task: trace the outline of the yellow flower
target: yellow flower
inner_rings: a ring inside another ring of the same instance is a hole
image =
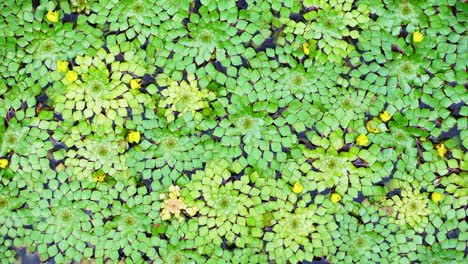
[[[436,149],[438,153],[438,154],[441,158],[444,157],[447,152],[447,150],[444,144],[442,142],[436,145]]]
[[[372,123],[374,120],[378,120],[375,118],[373,120],[369,120],[366,124],[366,127],[369,132],[374,133],[380,133],[380,129],[373,127]]]
[[[331,195],[331,199],[332,203],[337,203],[342,199],[341,195],[337,193],[334,193]]]
[[[431,196],[432,201],[437,204],[439,204],[437,203],[443,199],[443,195],[437,192],[433,192]]]
[[[364,134],[360,134],[356,139],[356,141],[357,145],[362,146],[366,145],[367,143],[368,145],[368,137]]]
[[[105,175],[98,175],[100,176],[96,176],[95,179],[97,182],[104,182],[105,180]]]
[[[68,62],[66,61],[57,60],[57,69],[61,72],[67,72],[68,70]]]
[[[143,80],[139,79],[134,79],[130,81],[130,85],[131,89],[137,89],[141,88],[141,81]]]
[[[385,122],[389,121],[392,117],[386,110],[384,111],[379,115],[381,121],[382,120],[384,122]]]
[[[302,48],[303,46],[303,51],[305,55],[309,55],[310,53],[310,49],[309,51],[310,44],[308,43],[303,43]]]
[[[303,186],[300,182],[296,182],[293,187],[292,189],[294,193],[298,194],[302,192],[304,188]]]
[[[133,131],[128,134],[128,142],[130,143],[134,143],[138,144],[140,141],[140,133],[137,131]]]
[[[75,82],[78,78],[78,76],[77,72],[76,72],[72,70],[70,72],[69,70],[66,74],[66,79],[71,83]]]
[[[97,171],[92,174],[93,177],[96,182],[104,182],[106,180],[106,176],[104,172],[104,171],[101,170],[101,169]]]
[[[414,43],[418,43],[422,42],[423,38],[424,40],[424,35],[418,31],[417,31],[413,33],[413,41]]]
[[[1,158],[0,161],[0,168],[5,168],[9,165],[9,161],[5,158]]]
[[[58,22],[59,18],[59,12],[57,11],[53,11],[51,10],[47,12],[46,16],[47,20],[49,20],[51,22]]]

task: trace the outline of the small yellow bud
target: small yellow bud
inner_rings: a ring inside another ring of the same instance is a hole
[[[7,167],[9,164],[9,163],[8,159],[4,158],[1,158],[0,161],[0,168],[2,168],[2,169]]]
[[[447,152],[447,150],[444,144],[442,142],[436,145],[436,149],[438,153],[438,154],[441,158],[444,157]]]
[[[304,188],[303,186],[300,182],[296,182],[293,187],[292,189],[294,193],[298,194],[302,192]]]
[[[59,13],[60,12],[51,10],[47,12],[46,17],[48,21],[53,22],[58,22],[59,18]]]
[[[437,203],[443,199],[443,195],[437,192],[433,192],[431,196],[432,201],[437,204],[439,204]]]
[[[128,142],[130,143],[134,143],[138,144],[140,141],[140,133],[137,131],[133,131],[128,134]]]
[[[379,115],[381,121],[382,120],[384,122],[385,122],[389,121],[392,117],[386,110],[384,111]]]
[[[68,62],[66,61],[57,60],[57,69],[61,72],[67,72],[68,70]]]
[[[309,55],[310,53],[310,49],[309,51],[310,44],[308,43],[303,43],[302,48],[303,46],[303,51],[305,55]]]
[[[364,134],[360,134],[356,139],[356,141],[357,145],[362,146],[366,145],[367,143],[368,145],[368,137]]]
[[[342,199],[341,195],[337,193],[334,193],[331,195],[331,199],[332,203],[337,203]]]
[[[96,182],[104,182],[106,179],[106,174],[101,169],[97,171],[92,174],[93,177]]]
[[[137,89],[141,88],[141,81],[143,80],[139,79],[134,79],[130,81],[130,85],[131,89]]]
[[[414,43],[418,43],[422,42],[423,38],[424,40],[424,35],[418,31],[417,31],[413,33],[413,41]]]
[[[97,182],[104,182],[105,180],[105,176],[103,175],[99,175],[101,176],[96,176],[95,178]]]
[[[71,83],[75,82],[78,78],[78,76],[77,72],[76,72],[72,70],[73,71],[68,71],[66,74],[66,79]]]
[[[380,129],[373,127],[372,123],[374,120],[378,120],[375,118],[373,120],[369,120],[366,124],[366,127],[369,132],[374,133],[380,133]]]

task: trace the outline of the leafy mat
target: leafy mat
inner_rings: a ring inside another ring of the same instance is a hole
[[[13,263],[22,248],[50,263],[286,263],[322,261],[333,263],[464,263],[467,253],[468,225],[466,220],[468,184],[467,80],[468,42],[466,31],[467,4],[460,0],[328,0],[246,0],[236,1],[196,0],[101,0],[39,1],[4,0],[0,5],[0,263]]]

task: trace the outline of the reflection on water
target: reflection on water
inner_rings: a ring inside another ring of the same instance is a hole
[[[41,263],[39,258],[37,254],[31,254],[27,252],[25,248],[21,249],[15,249],[17,254],[17,262],[16,260],[15,264],[36,264]],[[56,263],[54,262],[46,262],[49,263]]]

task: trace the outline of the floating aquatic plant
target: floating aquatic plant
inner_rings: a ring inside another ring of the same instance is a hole
[[[428,222],[428,216],[432,211],[428,206],[429,200],[429,196],[422,193],[418,190],[413,190],[403,189],[401,195],[392,197],[392,199],[388,200],[388,206],[392,206],[393,208],[390,220],[393,221],[404,228],[407,224],[411,228],[418,232],[422,232],[424,227]]]
[[[26,262],[23,252],[43,262],[66,263],[309,263],[320,261],[330,263],[462,263],[466,252],[467,156],[468,141],[467,72],[466,4],[462,1],[372,0],[246,0],[240,1],[122,0],[100,0],[35,1],[3,0],[0,7],[0,263]]]

